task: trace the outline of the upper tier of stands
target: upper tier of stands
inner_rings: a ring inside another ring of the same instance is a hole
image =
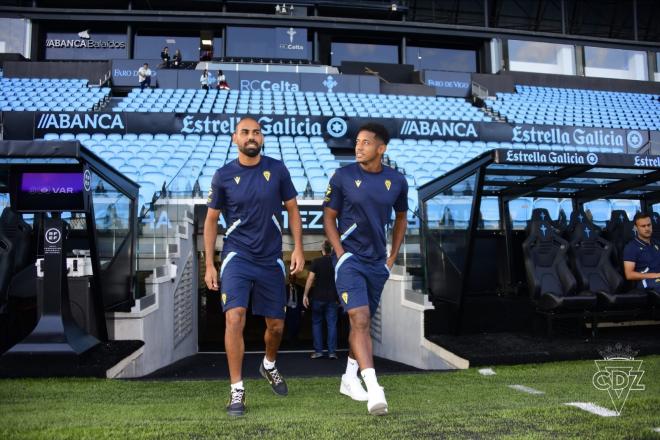
[[[614,128],[660,130],[660,95],[559,88],[516,85],[516,93],[496,93],[496,99],[486,99],[486,107],[511,123],[520,124],[538,124]]]
[[[464,99],[458,98],[351,93],[245,91],[174,89],[146,89],[142,91],[138,88],[133,90],[113,108],[114,111],[135,112],[198,113],[233,114],[269,114],[278,115],[370,117],[454,120],[471,121],[492,121],[490,117]]]
[[[37,78],[0,78],[0,111],[73,111],[84,112],[93,110],[109,99],[110,88],[89,88],[87,79],[59,79]]]

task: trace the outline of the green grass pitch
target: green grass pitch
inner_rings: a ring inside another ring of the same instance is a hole
[[[228,394],[228,381],[147,381],[80,379],[46,379],[0,380],[0,439],[32,438],[37,439],[280,439],[437,439],[446,438],[469,439],[544,439],[563,438],[586,439],[660,439],[660,402],[660,356],[642,357],[644,391],[632,391],[619,417],[602,417],[563,404],[571,401],[590,402],[614,410],[607,392],[595,389],[591,382],[597,366],[591,361],[584,361],[493,367],[496,376],[483,376],[474,368],[456,372],[384,375],[378,379],[385,388],[391,413],[382,417],[368,416],[365,403],[355,402],[339,393],[339,378],[288,378],[290,393],[285,399],[274,396],[265,380],[246,380],[248,412],[241,418],[228,418],[224,409]],[[508,388],[515,383],[545,392],[540,395],[532,395]]]

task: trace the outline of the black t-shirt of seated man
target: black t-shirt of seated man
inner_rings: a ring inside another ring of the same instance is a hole
[[[337,301],[337,295],[334,276],[335,274],[332,262],[331,257],[328,255],[313,260],[309,271],[315,274],[314,286],[311,293],[310,297],[312,301]]]

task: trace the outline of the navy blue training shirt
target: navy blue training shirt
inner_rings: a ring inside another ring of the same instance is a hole
[[[385,226],[390,223],[392,208],[397,212],[406,212],[408,208],[408,186],[404,176],[390,167],[383,164],[381,172],[373,173],[365,171],[357,162],[336,170],[330,181],[324,201],[324,207],[332,208],[338,212],[338,227],[343,247],[346,251],[365,259],[376,262],[385,260],[387,256],[386,245]]]
[[[233,251],[257,261],[272,261],[282,256],[282,231],[278,220],[282,209],[282,202],[295,198],[297,194],[288,171],[282,162],[263,155],[256,166],[242,166],[237,159],[226,164],[215,172],[207,202],[208,207],[221,210],[227,225],[227,229],[224,237],[223,254]]]
[[[635,272],[646,273],[644,272],[655,273],[660,273],[660,243],[651,237],[651,244],[646,243],[638,238],[633,238],[625,247],[623,253],[623,261],[635,262]],[[640,288],[656,288],[660,286],[659,280],[648,279],[646,280],[641,280],[637,283]]]

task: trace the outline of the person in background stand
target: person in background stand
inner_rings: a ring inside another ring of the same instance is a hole
[[[162,62],[161,67],[169,68],[170,66],[170,59],[169,50],[167,46],[166,45],[161,53],[161,58]]]
[[[173,58],[173,67],[175,68],[179,68],[181,65],[182,61],[182,57],[181,53],[179,49],[176,49]]]
[[[327,347],[329,359],[337,359],[336,349],[337,343],[337,315],[338,307],[337,294],[334,279],[334,270],[330,254],[332,250],[330,242],[325,240],[321,248],[322,256],[314,260],[311,265],[305,287],[303,299],[304,308],[310,308],[310,290],[312,290],[311,300],[312,312],[312,327],[314,352],[311,356],[312,359],[317,359],[323,356],[323,322],[325,318],[327,329]]]
[[[149,67],[148,63],[144,63],[144,65],[138,69],[138,78],[141,90],[144,90],[145,87],[150,87],[151,81],[151,77],[152,73]]]
[[[216,88],[220,90],[230,90],[230,88],[227,82],[224,74],[222,70],[218,70],[217,77],[217,81]]]
[[[207,90],[209,89],[209,80],[208,71],[209,70],[205,69],[202,74],[200,78],[200,80],[201,88]]]

